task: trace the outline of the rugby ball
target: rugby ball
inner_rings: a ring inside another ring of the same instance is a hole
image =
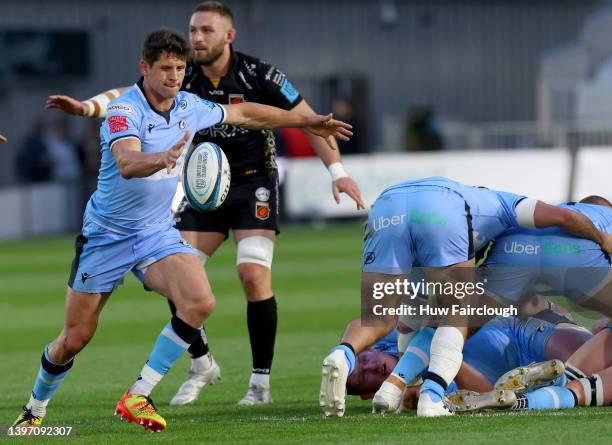
[[[206,142],[198,145],[188,152],[183,169],[182,182],[187,200],[194,209],[201,212],[209,212],[215,210],[224,202],[230,189],[231,175],[229,163],[223,151],[214,143]]]

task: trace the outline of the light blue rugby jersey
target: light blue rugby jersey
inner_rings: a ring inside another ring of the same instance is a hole
[[[602,255],[601,246],[589,239],[574,237],[559,227],[541,228],[513,228],[497,238],[485,264],[489,267],[519,266],[530,267],[595,267],[599,264],[595,260]],[[558,206],[581,214],[587,217],[597,229],[603,232],[612,234],[612,209],[606,206],[578,203],[566,203]],[[515,246],[524,246],[526,245],[532,246],[530,252],[523,249],[518,253]],[[588,252],[592,256],[584,256]]]
[[[612,233],[612,208],[604,206],[591,204],[579,203],[567,203],[559,206],[582,214],[589,218],[598,230],[608,233]]]
[[[88,203],[85,214],[85,219],[91,218],[95,222],[108,229],[121,233],[131,233],[160,224],[169,224],[171,203],[177,188],[182,162],[193,137],[197,131],[223,122],[225,118],[225,111],[223,107],[187,92],[179,92],[170,111],[165,113],[157,112],[149,103],[142,91],[142,79],[126,93],[108,104],[105,120],[100,131],[102,157],[97,188]],[[165,168],[145,178],[122,179],[111,149],[114,143],[125,138],[135,138],[140,140],[142,151],[146,153],[161,152],[166,151],[180,140],[185,132],[189,132],[190,138],[185,145],[183,153],[172,172],[168,174]]]
[[[408,181],[387,188],[382,194],[391,193],[395,191],[401,192],[402,189],[419,188],[428,189],[443,188],[454,191],[462,197],[469,206],[472,217],[472,225],[475,250],[478,250],[491,240],[508,228],[518,226],[515,207],[525,196],[473,186],[465,185],[444,177],[431,177]]]

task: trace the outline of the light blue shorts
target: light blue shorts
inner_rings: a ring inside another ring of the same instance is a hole
[[[533,318],[520,319],[513,317],[493,319],[482,327],[479,331],[467,340],[463,353],[465,362],[483,374],[489,382],[495,383],[499,377],[508,371],[519,366],[527,365],[533,362],[546,361],[546,345],[556,326],[549,322]]]
[[[129,234],[121,234],[107,229],[88,219],[84,224],[82,233],[77,238],[75,244],[76,251],[68,284],[73,290],[87,293],[110,292],[123,283],[124,276],[131,271],[142,283],[148,266],[170,255],[182,253],[195,254],[195,250],[186,242],[182,238],[179,231],[173,227],[171,222]]]
[[[366,223],[363,252],[363,271],[395,275],[408,274],[412,266],[423,267],[442,267],[464,262],[474,257],[473,237],[469,207],[460,195],[448,189],[435,187],[421,187],[393,189],[381,194],[372,207]]]

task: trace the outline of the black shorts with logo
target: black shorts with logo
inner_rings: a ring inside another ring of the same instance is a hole
[[[276,176],[257,180],[253,180],[242,184],[232,184],[226,201],[215,211],[204,213],[194,210],[184,198],[175,216],[176,226],[180,231],[209,232],[216,232],[223,233],[227,239],[230,230],[260,229],[273,230],[278,234],[278,182]]]

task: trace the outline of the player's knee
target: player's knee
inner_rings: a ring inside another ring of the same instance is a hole
[[[93,336],[94,330],[86,329],[71,329],[64,332],[60,339],[59,343],[61,355],[68,359],[79,353],[89,342]]]
[[[265,280],[265,270],[258,265],[250,263],[242,263],[238,268],[238,272],[239,278],[242,284],[245,289],[253,289],[259,287]]]
[[[192,314],[199,316],[197,317],[205,318],[211,314],[214,310],[216,302],[212,294],[202,292],[192,298],[188,303],[186,308],[186,312]]]
[[[241,269],[246,268],[241,265],[257,265],[270,269],[272,264],[274,244],[274,241],[268,238],[261,236],[250,236],[240,240],[237,244],[237,261],[236,263]]]

